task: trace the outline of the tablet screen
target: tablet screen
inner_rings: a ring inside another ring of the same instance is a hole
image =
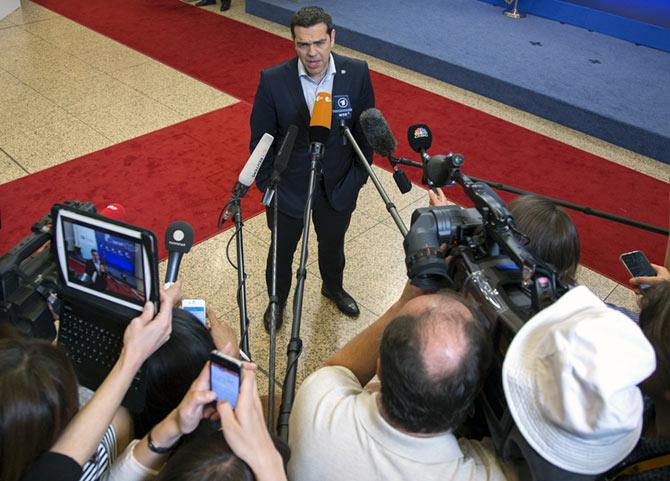
[[[151,287],[146,276],[150,276],[146,252],[142,243],[141,232],[85,216],[78,213],[61,210],[58,217],[56,243],[61,271],[68,286],[89,294],[136,309],[141,310],[148,297],[147,292]]]

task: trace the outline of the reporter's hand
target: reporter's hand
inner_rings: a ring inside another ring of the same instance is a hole
[[[211,404],[216,398],[215,392],[210,390],[210,363],[207,362],[200,373],[179,405],[176,409],[176,420],[181,434],[188,434],[194,431],[202,419],[210,416],[215,412],[215,408]]]
[[[167,301],[171,303],[172,307],[177,306],[181,301],[183,296],[182,289],[182,284],[181,280],[177,280],[167,289],[161,289],[161,293],[164,293],[167,298]],[[165,302],[161,296],[161,303]]]
[[[448,205],[448,201],[442,189],[438,188],[428,190],[429,200],[429,206],[433,207],[436,206],[443,206]]]
[[[286,480],[281,457],[276,449],[265,424],[262,407],[257,388],[254,364],[243,363],[241,388],[234,412],[229,402],[221,401],[217,403],[217,409],[221,419],[221,423],[225,439],[235,454],[250,466],[254,474],[259,481],[277,480]]]
[[[630,284],[637,293],[640,293],[640,285],[644,284],[655,285],[659,284],[666,281],[670,281],[670,271],[666,268],[662,266],[654,264],[651,264],[652,268],[656,271],[657,276],[644,276],[631,278],[629,281]]]
[[[147,302],[141,315],[133,319],[124,332],[122,358],[131,362],[137,370],[145,360],[169,339],[172,327],[172,309],[176,298],[181,295],[181,282],[177,281],[174,286],[166,291],[161,290],[160,296],[161,300],[161,309],[155,317],[153,303]]]

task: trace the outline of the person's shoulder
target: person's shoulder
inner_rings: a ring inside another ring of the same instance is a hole
[[[338,54],[333,53],[333,57],[336,66],[338,70],[343,68],[351,70],[364,70],[368,68],[366,61]]]
[[[264,77],[271,78],[279,76],[283,76],[295,70],[297,76],[297,59],[298,58],[294,57],[290,59],[283,62],[267,68],[262,70],[262,74]]]
[[[349,370],[341,366],[326,366],[315,371],[304,380],[299,389],[296,399],[297,408],[320,404],[322,407],[326,404],[331,404],[330,401],[336,403],[343,399],[348,397],[352,398],[361,393],[363,389],[355,375]]]
[[[342,366],[326,366],[317,370],[305,379],[301,387],[314,388],[326,388],[330,387],[337,388],[345,388],[360,392],[362,387],[353,372]]]
[[[480,441],[463,438],[459,438],[458,442],[465,459],[473,463],[478,467],[477,471],[481,473],[480,479],[484,479],[488,481],[517,481],[519,478],[517,466],[513,463],[505,463],[497,457],[494,445],[490,438],[484,438]]]
[[[76,481],[82,476],[82,466],[70,457],[60,453],[48,451],[44,453],[30,466],[21,479],[24,481],[37,481],[41,480],[58,481]]]

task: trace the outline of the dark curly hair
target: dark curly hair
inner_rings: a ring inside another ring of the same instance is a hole
[[[304,7],[294,13],[291,19],[290,27],[292,36],[295,39],[295,27],[297,26],[307,28],[322,23],[326,25],[328,35],[330,36],[333,29],[332,17],[321,7],[313,6],[308,7]]]

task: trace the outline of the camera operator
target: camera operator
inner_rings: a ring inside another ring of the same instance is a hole
[[[515,472],[505,473],[489,444],[456,439],[452,432],[462,421],[480,390],[483,374],[490,358],[489,337],[476,313],[458,294],[445,290],[434,293],[424,293],[408,283],[399,299],[376,321],[360,333],[326,361],[326,366],[311,374],[303,383],[298,391],[290,418],[289,443],[292,452],[288,476],[295,481],[358,479],[415,479],[418,475],[425,480],[505,480],[507,474],[516,479]],[[364,388],[376,373],[380,380],[380,393]]]

